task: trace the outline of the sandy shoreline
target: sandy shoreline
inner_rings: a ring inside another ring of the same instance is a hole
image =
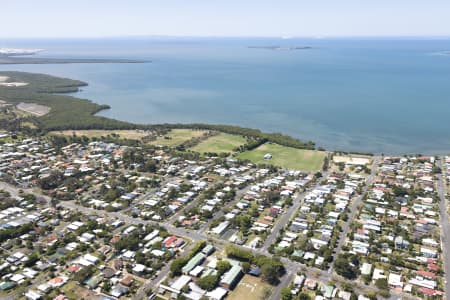
[[[28,83],[22,82],[8,82],[6,81],[10,78],[7,76],[0,76],[0,86],[13,87],[19,87],[28,85]]]

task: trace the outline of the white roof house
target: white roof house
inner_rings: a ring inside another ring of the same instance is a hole
[[[395,287],[399,287],[402,288],[403,286],[403,282],[401,280],[401,275],[399,274],[390,273],[388,277],[388,282],[389,286]]]
[[[83,258],[85,258],[83,259],[91,263],[92,264],[96,264],[99,260],[98,258],[90,254],[85,254]]]
[[[181,291],[183,287],[187,285],[191,280],[191,277],[186,275],[183,275],[179,277],[170,287],[175,290]]]
[[[385,275],[384,274],[384,270],[379,269],[375,268],[373,272],[372,278],[373,280],[384,279],[388,277]]]
[[[25,292],[25,297],[30,300],[37,300],[42,298],[42,295],[37,292],[33,290],[29,290],[26,294]]]
[[[222,234],[228,227],[229,225],[229,221],[225,221],[221,223],[217,226],[212,229],[212,232],[218,235]]]
[[[223,300],[226,295],[228,291],[224,288],[220,287],[217,287],[217,288],[210,292],[207,292],[206,295],[208,297],[212,300]]]

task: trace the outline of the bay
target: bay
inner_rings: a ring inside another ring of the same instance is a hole
[[[155,38],[42,40],[0,40],[0,47],[25,47],[46,49],[37,57],[78,58],[112,58],[145,59],[152,62],[137,64],[0,65],[0,70],[16,70],[49,74],[82,80],[90,84],[75,96],[112,106],[110,110],[102,111],[99,115],[137,123],[190,123],[194,122],[237,125],[256,128],[269,132],[280,132],[305,140],[311,140],[328,149],[382,153],[450,153],[450,55],[446,54],[450,49],[450,39],[310,39],[250,38]],[[281,46],[280,50],[264,48],[266,46]],[[289,49],[304,46],[311,49]]]

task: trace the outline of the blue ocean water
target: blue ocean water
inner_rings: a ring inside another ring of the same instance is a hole
[[[132,38],[134,39],[70,40],[0,40],[0,47],[26,47],[47,49],[38,56],[61,57],[136,58],[152,61],[144,64],[76,64],[54,65],[20,65],[0,66],[0,70],[17,70],[44,73],[83,80],[90,84],[76,95],[103,104],[109,104],[112,108],[99,114],[105,116],[138,123],[184,123],[197,122],[238,125],[256,128],[269,132],[281,132],[306,140],[311,140],[328,149],[337,150],[369,151],[379,153],[450,153],[450,54],[450,39],[271,39],[243,38],[239,39],[173,38]],[[309,46],[313,48],[298,50],[274,50],[254,48],[248,46]]]

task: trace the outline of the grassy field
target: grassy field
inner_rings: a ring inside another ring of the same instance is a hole
[[[202,130],[180,129],[172,129],[169,133],[162,137],[158,137],[155,141],[150,142],[150,144],[165,146],[176,146],[182,143],[195,137],[199,137],[206,133],[208,131]]]
[[[86,136],[90,138],[94,137],[98,137],[107,136],[111,134],[117,134],[120,138],[124,138],[138,140],[148,135],[145,131],[139,130],[66,130],[62,131],[53,131],[48,134],[59,135],[71,136],[74,134],[77,136]]]
[[[38,127],[34,124],[30,122],[22,122],[21,125],[22,127],[26,127],[34,129]]]
[[[322,167],[326,153],[322,151],[308,150],[298,149],[274,144],[266,143],[253,150],[241,153],[236,157],[240,159],[247,159],[257,164],[262,163],[275,165],[283,168],[307,171],[319,171]],[[264,155],[268,153],[272,154],[272,159],[268,160],[264,160]]]
[[[202,153],[208,152],[217,153],[223,153],[232,152],[237,147],[246,143],[246,139],[244,137],[237,135],[233,135],[225,133],[219,133],[219,134],[211,137],[192,148],[191,150]]]
[[[71,300],[82,299],[87,299],[100,300],[101,298],[102,297],[96,295],[91,291],[78,285],[78,284],[73,281],[69,281],[68,283],[61,288],[59,289],[64,292],[65,296]]]
[[[239,300],[243,299],[248,300],[261,300],[265,290],[270,290],[273,288],[269,284],[262,282],[260,278],[251,276],[246,274],[235,288],[229,295],[226,300]]]

